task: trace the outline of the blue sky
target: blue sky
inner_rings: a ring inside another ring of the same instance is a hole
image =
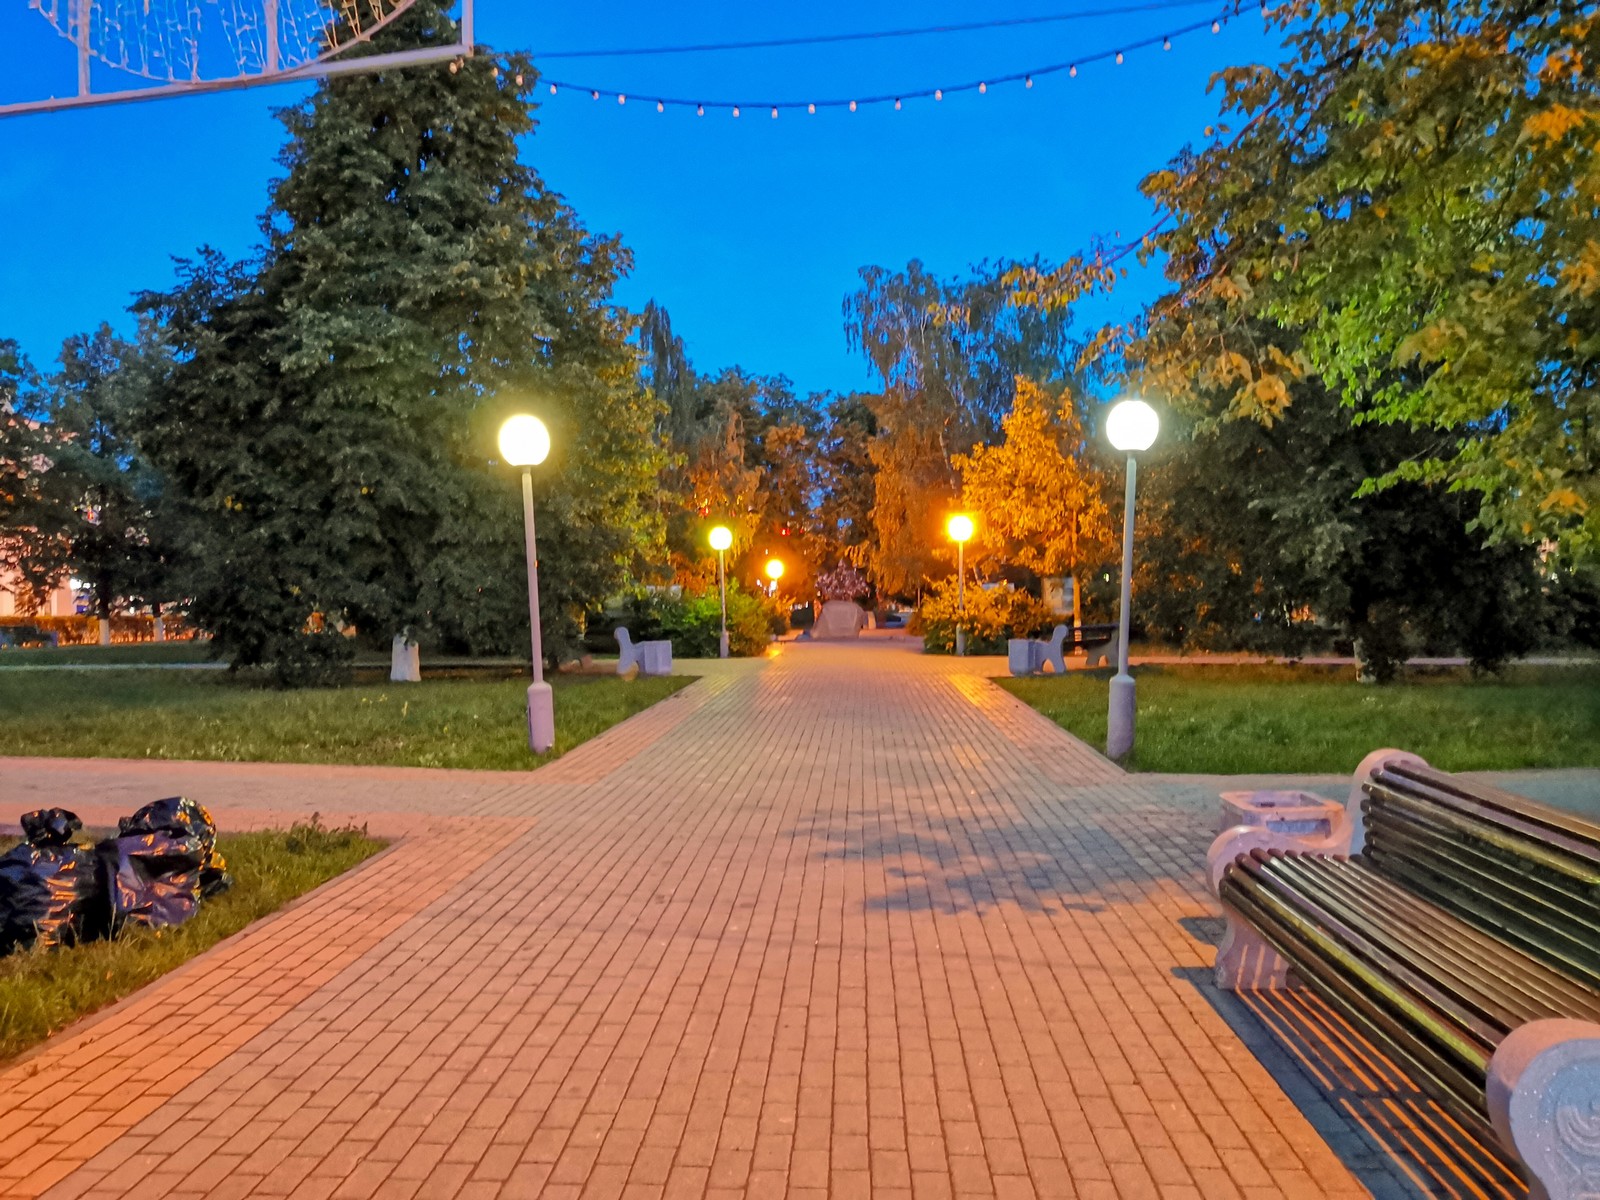
[[[1252,6],[1216,35],[1201,31],[1109,63],[974,94],[819,115],[668,111],[565,92],[545,100],[523,154],[596,230],[621,233],[637,261],[618,298],[634,307],[652,298],[667,306],[698,370],[738,364],[753,372],[788,375],[803,390],[869,387],[867,366],[846,347],[839,306],[864,264],[899,266],[916,257],[943,274],[995,257],[1064,257],[1099,237],[1132,237],[1150,225],[1151,212],[1135,185],[1216,118],[1207,79],[1222,66],[1281,57]],[[16,337],[39,366],[51,364],[64,337],[107,320],[124,329],[130,295],[171,280],[171,260],[207,243],[236,256],[252,246],[281,135],[270,111],[301,94],[296,87],[278,87],[0,120],[0,337]],[[750,52],[547,62],[547,74],[604,87],[694,97],[808,100],[930,87],[1035,67],[1114,48],[1215,15],[1208,5],[1185,3],[1159,11],[991,31]],[[477,40],[488,45],[547,51],[755,39],[909,27],[1106,8],[1118,0],[909,0],[872,4],[817,0],[803,7],[618,1],[602,6],[577,0],[478,0]],[[26,4],[8,4],[0,16],[0,101],[35,99],[73,87],[71,47]],[[1097,318],[1147,299],[1158,281],[1149,273],[1131,281]]]

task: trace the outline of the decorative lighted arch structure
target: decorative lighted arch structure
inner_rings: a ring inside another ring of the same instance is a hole
[[[414,0],[26,0],[75,50],[77,70],[76,94],[0,105],[0,116],[125,102],[332,76],[464,57],[473,51],[473,0],[461,0],[458,43],[376,55],[347,55],[411,7]],[[117,90],[95,91],[92,67],[97,63],[145,82]]]

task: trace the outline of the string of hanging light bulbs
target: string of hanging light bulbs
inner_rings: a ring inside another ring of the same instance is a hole
[[[1215,15],[1141,39],[1127,41],[1114,48],[1078,55],[1069,60],[944,86],[933,86],[861,96],[807,100],[779,100],[751,101],[690,99],[685,97],[637,93],[628,90],[549,78],[544,81],[550,95],[586,94],[594,101],[613,100],[619,105],[652,105],[659,114],[670,108],[690,109],[703,118],[708,112],[725,111],[734,117],[766,110],[774,120],[784,111],[803,112],[810,116],[827,109],[843,109],[853,113],[864,107],[890,104],[899,111],[907,101],[929,99],[939,102],[950,96],[971,92],[986,94],[992,87],[1019,83],[1031,90],[1036,79],[1063,73],[1074,79],[1083,67],[1109,61],[1121,66],[1129,53],[1157,46],[1169,51],[1175,39],[1209,30],[1218,35],[1230,19],[1238,15],[1243,5],[1236,1]],[[1272,14],[1265,2],[1259,7],[1263,18]]]

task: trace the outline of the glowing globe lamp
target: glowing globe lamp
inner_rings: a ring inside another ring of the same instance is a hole
[[[971,539],[975,531],[975,523],[970,515],[963,513],[951,515],[947,522],[946,531],[949,537],[958,543],[964,543]]]
[[[551,448],[551,441],[548,429],[540,419],[528,414],[517,414],[507,419],[501,427],[498,437],[498,445],[502,460],[508,465],[516,467],[528,467],[540,465],[545,461]]]
[[[1159,432],[1159,417],[1153,408],[1141,399],[1131,398],[1120,401],[1114,405],[1107,416],[1106,427],[1107,437],[1113,447],[1125,453],[1141,452],[1151,448]]]
[[[727,526],[719,525],[710,530],[709,541],[712,548],[720,552],[728,550],[732,546],[733,538],[732,532]]]
[[[775,582],[781,578],[784,573],[784,565],[779,559],[769,559],[765,566],[765,573],[769,579]]]

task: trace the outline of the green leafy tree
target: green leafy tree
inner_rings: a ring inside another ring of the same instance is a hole
[[[60,476],[50,477],[50,465],[58,450],[48,424],[48,403],[37,373],[14,339],[0,339],[0,564],[16,577],[19,604],[25,609],[37,608],[62,577],[74,515],[71,492]]]
[[[263,225],[268,239],[257,262],[229,265],[210,253],[183,268],[177,288],[141,301],[156,318],[166,370],[140,414],[140,441],[209,519],[214,565],[195,593],[196,614],[238,664],[267,664],[287,683],[309,678],[348,655],[335,630],[355,627],[377,638],[426,632],[460,649],[509,651],[527,637],[516,476],[494,463],[494,431],[508,411],[530,409],[550,425],[555,450],[536,474],[546,646],[556,656],[575,643],[583,613],[657,553],[661,526],[651,498],[660,460],[651,440],[657,404],[640,385],[629,321],[610,300],[630,257],[615,239],[588,235],[570,208],[518,159],[517,138],[532,132],[533,66],[518,56],[477,55],[454,68],[415,68],[334,79],[280,116],[289,135]],[[374,39],[375,50],[449,43],[457,34],[442,4],[421,0]]]
[[[1215,419],[1230,403],[1226,392],[1211,393],[1212,417],[1173,414],[1148,471],[1141,471],[1136,611],[1142,623],[1164,639],[1198,646],[1291,653],[1328,649],[1330,640],[1350,643],[1366,677],[1390,680],[1410,653],[1468,654],[1479,667],[1492,668],[1531,648],[1541,632],[1543,601],[1536,553],[1520,544],[1487,545],[1485,533],[1468,528],[1474,508],[1470,497],[1437,484],[1405,481],[1378,492],[1362,492],[1361,483],[1427,450],[1428,436],[1404,427],[1360,422],[1309,381],[1298,381],[1290,404],[1272,425]]]
[[[1170,329],[1143,363],[1149,386],[1179,403],[1200,390],[1228,396],[1228,416],[1272,424],[1303,397],[1295,381],[1311,377],[1362,418],[1419,430],[1412,454],[1373,465],[1370,485],[1443,483],[1477,494],[1476,521],[1509,543],[1551,539],[1568,558],[1593,558],[1600,525],[1595,439],[1600,435],[1600,91],[1594,79],[1596,16],[1593,6],[1562,0],[1294,0],[1273,10],[1291,53],[1282,64],[1236,67],[1221,74],[1223,120],[1215,140],[1146,178],[1143,189],[1172,223],[1148,248],[1165,255],[1174,289],[1150,309],[1152,330]],[[1263,323],[1297,331],[1293,351],[1257,334]]]
[[[835,398],[827,408],[816,451],[817,489],[816,516],[817,562],[821,571],[829,570],[846,561],[860,566],[869,556],[873,534],[872,515],[875,504],[875,472],[871,457],[871,444],[878,430],[870,398],[858,393]]]
[[[48,543],[53,549],[58,576],[69,573],[81,580],[102,623],[124,604],[149,605],[156,613],[183,596],[182,563],[185,556],[185,516],[158,474],[130,438],[127,415],[144,377],[137,350],[102,325],[94,333],[67,338],[60,357],[60,370],[50,377],[45,391],[46,417],[52,447],[46,485],[64,499],[69,522]]]

